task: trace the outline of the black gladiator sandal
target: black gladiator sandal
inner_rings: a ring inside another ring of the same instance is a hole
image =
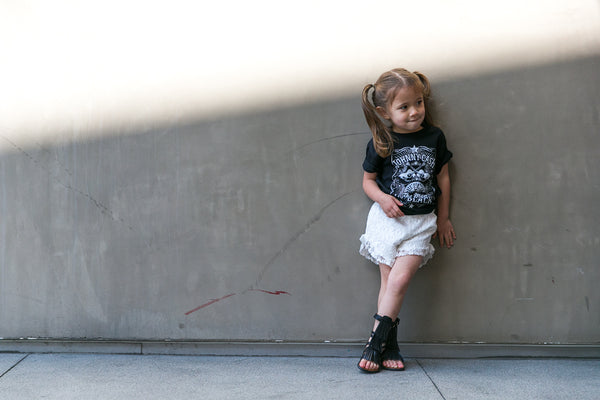
[[[382,355],[385,350],[388,337],[393,326],[393,323],[390,317],[375,314],[374,318],[380,322],[371,334],[371,336],[363,352],[358,364],[358,368],[362,371],[368,373],[373,373],[380,372],[382,365]],[[364,359],[378,364],[378,368],[375,370],[370,370],[360,367],[360,361]]]
[[[381,359],[382,359],[381,367],[384,369],[394,371],[405,371],[404,363],[404,359],[400,353],[398,344],[397,339],[397,330],[399,322],[399,319],[396,319],[391,328],[385,346]],[[383,361],[389,361],[387,360],[397,361],[401,361],[403,365],[403,368],[388,368],[383,365]]]

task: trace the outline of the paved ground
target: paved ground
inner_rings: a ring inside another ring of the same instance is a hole
[[[350,358],[300,357],[232,357],[77,354],[0,354],[0,400],[41,399],[145,399],[419,399],[529,399],[600,399],[600,360],[580,359],[408,359],[405,372],[384,371],[373,375],[363,374],[356,367],[357,360]]]

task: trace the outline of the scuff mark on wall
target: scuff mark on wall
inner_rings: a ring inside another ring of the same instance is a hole
[[[585,296],[585,300],[586,308],[588,312],[590,311],[590,307],[589,300],[588,296]]]
[[[225,299],[236,295],[236,293],[231,293],[233,294],[229,294],[217,299],[212,299],[212,300],[193,309],[185,313],[185,315],[188,315],[201,309],[211,305],[215,303]]]
[[[275,295],[279,295],[283,294],[292,295],[288,292],[279,290],[274,292],[261,289],[249,289],[246,291],[256,291],[270,294]]]
[[[281,255],[285,253],[290,246],[304,234],[309,231],[312,226],[320,220],[325,211],[339,201],[353,192],[351,191],[341,195],[321,208],[318,213],[313,216],[304,226],[304,227],[293,235],[269,260],[262,268],[253,284],[240,293],[244,294],[250,291],[256,291],[274,295],[279,295],[283,294],[292,295],[288,292],[280,290],[273,292],[257,288],[267,271]],[[187,315],[202,309],[222,300],[236,295],[238,293],[233,293],[217,299],[213,299],[209,302],[205,303],[198,307],[185,313]]]
[[[200,310],[201,309],[223,300],[230,297],[237,295],[239,293],[232,293],[217,299],[212,299],[208,302],[197,307],[185,313],[186,316]],[[248,289],[240,294],[244,294],[249,291],[254,291],[261,292],[273,295],[277,295],[286,294],[292,296],[289,292],[279,290],[275,291],[269,291],[261,289]]]

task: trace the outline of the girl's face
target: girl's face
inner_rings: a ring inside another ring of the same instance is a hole
[[[387,107],[377,107],[377,110],[383,118],[391,122],[394,132],[401,133],[412,133],[420,130],[425,117],[425,112],[424,99],[421,91],[413,87],[403,87],[398,91],[393,99],[388,103]]]

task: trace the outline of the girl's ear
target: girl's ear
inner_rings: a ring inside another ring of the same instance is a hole
[[[379,106],[375,108],[377,112],[383,119],[387,120],[391,119],[390,118],[384,107]]]

